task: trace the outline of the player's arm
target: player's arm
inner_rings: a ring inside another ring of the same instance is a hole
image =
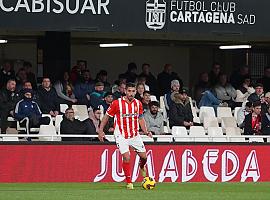
[[[109,118],[109,115],[106,113],[103,118],[100,124],[99,130],[98,133],[98,137],[101,142],[104,142],[105,134],[103,130],[104,130],[104,128],[108,122]]]
[[[139,118],[139,124],[144,134],[150,137],[152,137],[152,133],[151,132],[147,130],[147,127],[144,119],[141,115]]]

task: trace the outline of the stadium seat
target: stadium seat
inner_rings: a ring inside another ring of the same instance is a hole
[[[215,112],[213,107],[209,107],[204,106],[200,107],[200,109],[199,114],[200,122],[203,123],[203,118],[206,117],[216,117]]]
[[[172,135],[157,135],[157,142],[173,142],[173,139]]]
[[[223,128],[230,127],[237,127],[236,119],[233,117],[222,117],[221,120],[221,124]]]
[[[55,128],[57,133],[60,134],[60,126],[61,122],[63,119],[63,115],[57,115],[55,119]]]
[[[78,116],[78,118],[81,122],[82,121],[86,119],[89,118],[88,113],[87,106],[85,105],[72,105],[72,107],[74,110],[75,117],[76,116]]]
[[[208,136],[212,137],[210,139],[214,142],[227,142],[227,140],[225,136],[223,134],[222,128],[220,127],[208,127]]]
[[[217,107],[217,118],[228,117],[232,117],[232,111],[230,107]]]
[[[40,126],[39,135],[50,135],[54,136],[58,135],[56,133],[55,127],[52,125],[42,125]],[[61,138],[59,137],[39,137],[39,141],[61,141]]]
[[[209,137],[205,135],[205,131],[204,127],[200,126],[191,126],[190,129],[189,136],[193,138],[195,142],[209,142]]]
[[[242,107],[235,107],[234,112],[234,116],[237,122],[238,117],[238,113],[241,108]]]
[[[191,140],[185,127],[183,126],[173,126],[172,129],[172,135],[174,136],[174,140],[177,142],[190,142]]]
[[[20,132],[18,131],[23,131],[27,133],[28,134],[31,132],[39,132],[39,128],[30,128],[30,130],[29,130],[26,128],[27,126],[28,128],[27,124],[29,124],[29,119],[30,118],[26,117],[20,121],[17,121],[17,131]],[[25,122],[26,124],[26,127],[22,127],[20,124],[21,123],[22,123]]]
[[[158,101],[156,96],[155,95],[151,95],[150,97],[151,101]]]
[[[65,111],[68,107],[68,105],[66,104],[60,104],[60,111],[61,113],[65,113]]]
[[[2,141],[19,141],[19,138],[17,137],[12,137],[4,136],[3,138],[2,136]]]
[[[42,114],[42,117],[49,117],[50,119],[50,123],[48,124],[53,125],[53,120],[50,114]]]
[[[218,120],[216,117],[204,117],[203,120],[203,125],[206,130],[208,127],[219,127]]]
[[[258,142],[262,143],[261,142],[263,143],[264,142],[263,137],[250,137],[249,140],[250,143],[254,143]]]
[[[106,135],[105,138],[110,142],[115,142],[115,138],[114,135]]]
[[[145,142],[154,142],[154,139],[149,137],[146,135],[141,135],[141,137],[144,143]]]
[[[241,135],[241,129],[238,127],[226,127],[225,130],[226,136],[228,136],[229,142],[246,142],[245,137]],[[234,136],[232,137],[229,136]]]

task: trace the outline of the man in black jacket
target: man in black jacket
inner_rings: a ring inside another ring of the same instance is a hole
[[[184,126],[188,129],[191,127],[189,126],[193,126],[193,117],[190,103],[189,98],[187,95],[187,91],[185,90],[181,90],[178,94],[178,92],[173,93],[172,96],[172,103],[170,106],[169,119],[169,123],[171,128],[174,126]]]
[[[6,130],[8,126],[8,122],[7,120],[8,116],[14,116],[14,109],[16,104],[19,99],[19,95],[15,92],[16,87],[16,83],[15,80],[11,79],[10,81],[9,79],[6,85],[6,88],[3,88],[0,92],[0,109],[1,127],[1,133],[4,134],[6,133]]]
[[[49,114],[53,117],[54,117],[59,114],[60,106],[58,96],[55,90],[51,85],[50,79],[44,76],[41,87],[39,87],[38,92],[40,107],[43,114]]]
[[[261,135],[261,102],[259,101],[253,103],[253,109],[252,113],[249,114],[245,116],[244,125],[244,135]]]

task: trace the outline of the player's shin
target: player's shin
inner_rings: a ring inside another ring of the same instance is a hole
[[[147,176],[146,171],[146,167],[145,167],[147,160],[147,158],[140,158],[140,163],[139,164],[140,168],[140,172],[143,177],[146,177]]]
[[[126,182],[129,183],[131,183],[131,179],[130,166],[130,162],[128,161],[123,161],[122,165],[124,173],[126,178]]]

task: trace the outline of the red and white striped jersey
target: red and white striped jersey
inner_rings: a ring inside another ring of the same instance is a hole
[[[135,99],[131,102],[127,102],[124,97],[122,97],[112,102],[111,106],[108,108],[106,114],[110,116],[111,117],[115,117],[114,120],[114,126],[115,130],[119,129],[120,133],[127,139],[132,138],[138,135],[139,129],[139,118],[142,117],[143,113],[143,108],[142,104],[139,100]]]

